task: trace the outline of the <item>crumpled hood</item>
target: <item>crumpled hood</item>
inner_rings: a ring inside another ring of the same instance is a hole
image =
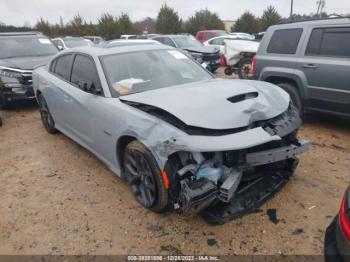
[[[150,105],[164,110],[175,116],[186,124],[192,126],[213,129],[228,129],[248,126],[251,122],[270,119],[282,113],[288,108],[290,99],[288,94],[277,86],[265,82],[242,80],[234,80],[215,79],[207,81],[194,83],[164,88],[123,96],[119,99],[127,101]]]
[[[186,47],[181,49],[188,51],[189,52],[201,53],[206,54],[212,54],[218,52],[219,50],[218,48],[211,46],[202,46],[200,47]]]
[[[44,56],[40,57],[20,57],[16,58],[0,59],[0,66],[24,70],[33,70],[38,67],[46,64],[52,56]]]

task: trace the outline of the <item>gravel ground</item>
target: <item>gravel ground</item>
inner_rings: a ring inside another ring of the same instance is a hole
[[[311,149],[301,156],[299,167],[289,183],[269,201],[261,207],[261,212],[250,214],[220,226],[207,225],[198,215],[182,215],[171,213],[160,215],[143,209],[133,198],[125,181],[117,177],[90,153],[62,134],[50,135],[42,127],[38,110],[34,105],[5,111],[4,124],[0,131],[0,254],[211,254],[215,255],[232,254],[322,254],[325,229],[337,212],[343,192],[350,183],[350,122],[332,117],[320,116],[316,114],[306,116],[299,137],[311,139]],[[276,210],[276,221],[270,220],[268,214],[273,214]]]

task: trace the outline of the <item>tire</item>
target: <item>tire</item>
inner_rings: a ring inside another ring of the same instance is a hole
[[[289,83],[278,83],[277,85],[289,94],[293,104],[297,109],[298,110],[300,115],[302,114],[303,110],[303,106],[302,101],[298,92],[297,88],[293,85]]]
[[[41,118],[43,125],[47,131],[48,133],[52,134],[57,133],[57,129],[55,127],[55,122],[49,110],[48,106],[44,97],[42,94],[39,94],[38,97],[38,102]]]
[[[238,74],[240,79],[251,79],[252,75],[251,76],[252,58],[250,57],[246,57],[241,60],[238,65]]]
[[[127,145],[124,156],[124,163],[123,163],[127,181],[136,200],[144,207],[153,211],[153,212],[160,213],[165,212],[168,208],[170,202],[168,192],[164,184],[159,166],[152,154],[143,144],[136,140],[135,140]]]
[[[228,67],[226,67],[224,71],[225,75],[231,76],[233,73],[233,72],[232,68]]]

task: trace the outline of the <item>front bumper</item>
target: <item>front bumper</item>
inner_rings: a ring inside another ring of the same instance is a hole
[[[336,216],[328,227],[326,231],[324,243],[324,248],[325,260],[328,262],[333,262],[339,261],[350,262],[350,245],[349,241],[347,241],[339,225],[339,218],[340,217]]]
[[[0,90],[0,98],[1,102],[5,105],[24,101],[34,101],[35,97],[34,90],[32,86],[28,86],[30,87],[18,88],[5,88],[2,90]]]
[[[297,143],[299,144],[291,144],[291,145],[273,149],[257,152],[252,153],[248,153],[246,156],[246,163],[250,166],[258,166],[272,163],[280,161],[291,158],[295,158],[298,155],[307,151],[309,147],[309,141],[307,140],[303,140],[299,142]]]

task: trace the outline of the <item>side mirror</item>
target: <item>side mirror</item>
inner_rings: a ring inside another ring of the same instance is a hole
[[[97,95],[101,94],[102,93],[102,89],[101,87],[97,87],[92,81],[86,80],[82,80],[78,81],[78,87],[83,90],[89,93],[91,93]]]
[[[62,51],[64,49],[63,46],[59,45],[57,47],[59,51]]]

